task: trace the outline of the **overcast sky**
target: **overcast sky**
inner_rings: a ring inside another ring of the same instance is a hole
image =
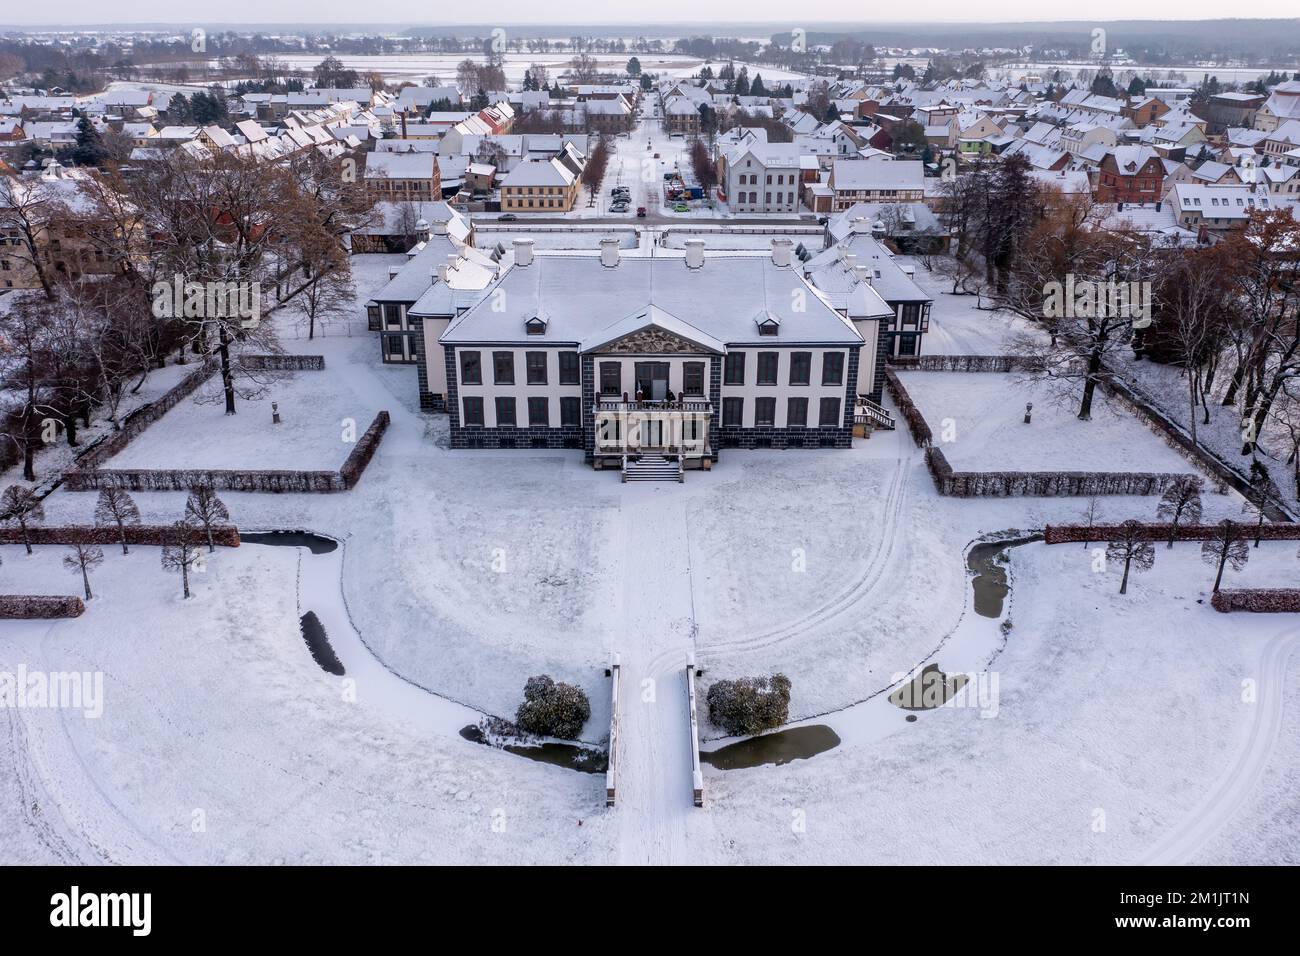
[[[860,0],[809,0],[796,4],[785,0],[746,0],[742,2],[710,3],[699,0],[656,0],[652,3],[617,0],[611,3],[550,4],[564,22],[669,24],[707,21],[788,24],[793,19],[809,24],[821,22],[993,21],[1006,22],[1058,19],[1208,19],[1244,15],[1255,18],[1297,17],[1296,0],[1258,0],[1239,9],[1216,0],[1167,0],[1139,8],[1130,0],[1093,0],[1087,5],[1055,5],[1041,0],[1000,0],[996,3],[977,4],[969,0],[929,0],[923,5],[901,5],[893,11],[867,6]],[[449,12],[450,3],[436,7],[427,0],[390,0],[372,6],[352,0],[192,0],[63,0],[58,5],[6,3],[0,25],[173,22],[206,23],[395,23],[400,25],[478,23],[494,17],[506,24],[543,22],[539,0],[497,0],[489,4],[467,4]]]

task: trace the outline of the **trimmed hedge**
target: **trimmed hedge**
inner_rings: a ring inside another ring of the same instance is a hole
[[[0,619],[35,619],[72,618],[81,616],[85,610],[85,605],[81,598],[73,596],[15,595],[0,595]]]
[[[91,543],[101,545],[118,545],[121,539],[116,525],[99,526],[29,526],[27,538],[34,545],[63,545],[77,543]],[[125,534],[127,545],[160,546],[170,543],[171,525],[141,525],[126,525]],[[213,544],[225,547],[237,547],[241,544],[237,527],[233,525],[213,527]],[[0,527],[0,544],[23,544],[22,530],[17,527]]]
[[[122,488],[132,491],[186,491],[197,484],[205,484],[218,491],[282,493],[326,493],[344,491],[347,487],[337,471],[268,471],[145,469],[105,469],[92,472],[75,472],[69,475],[64,487],[70,491],[93,491],[108,487]]]
[[[388,410],[381,410],[361,437],[341,468],[339,473],[346,490],[354,487],[373,457],[390,423],[390,416]]]
[[[916,445],[925,449],[926,464],[940,495],[958,497],[1007,497],[1018,496],[1057,497],[1103,495],[1159,495],[1183,475],[1174,473],[1045,471],[958,472],[953,469],[942,449],[933,445],[933,433],[894,369],[888,366],[885,371],[886,387],[906,423]],[[914,368],[920,371],[955,371],[1006,372],[1029,368],[1030,360],[1021,356],[934,355],[893,364],[901,368]]]
[[[930,428],[893,369],[886,366],[885,373],[885,382],[886,388],[899,411],[908,428],[914,442],[918,447],[928,447],[932,444],[933,438]]]
[[[1002,497],[1021,496],[1054,497],[1102,495],[1153,495],[1162,493],[1183,475],[1174,473],[1164,473],[1008,471],[1002,472],[958,472],[953,470],[940,447],[926,448],[926,463],[940,495],[959,497]]]
[[[1291,613],[1300,612],[1300,589],[1223,589],[1213,594],[1211,604],[1214,609],[1222,613],[1228,613],[1232,611],[1243,611],[1261,613]]]
[[[928,354],[915,357],[893,357],[888,360],[890,364],[900,369],[922,371],[970,372],[982,373],[1005,373],[1033,369],[1033,361],[1029,356],[1007,355],[962,355]]]
[[[332,493],[350,490],[359,480],[375,453],[390,422],[389,412],[381,409],[338,471],[317,470],[309,471],[274,470],[170,469],[103,469],[92,471],[77,470],[68,474],[63,486],[70,491],[93,491],[108,487],[122,488],[132,491],[185,491],[198,484],[207,485],[218,491],[265,493]]]
[[[325,359],[323,355],[275,354],[252,354],[239,356],[238,361],[241,367],[250,371],[321,371],[325,369]]]
[[[1085,525],[1069,525],[1047,526],[1044,531],[1044,541],[1048,544],[1076,543],[1088,541],[1107,541],[1119,535],[1120,525],[1096,524],[1090,528]],[[1300,540],[1300,525],[1289,523],[1266,523],[1257,529],[1253,523],[1245,522],[1242,526],[1242,538],[1253,541],[1257,533],[1262,540]],[[1180,524],[1173,536],[1176,541],[1202,541],[1215,537],[1217,526],[1201,524]],[[1155,541],[1168,541],[1170,537],[1170,525],[1166,523],[1140,523],[1143,539]]]

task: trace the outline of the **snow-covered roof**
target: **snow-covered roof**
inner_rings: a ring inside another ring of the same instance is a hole
[[[835,160],[831,176],[835,190],[922,190],[924,177],[923,162],[880,159],[855,159],[851,160]]]
[[[431,153],[413,152],[400,153],[375,151],[367,155],[366,162],[365,178],[370,179],[388,178],[393,179],[432,179],[437,165],[436,158]]]
[[[600,257],[537,254],[528,266],[511,266],[494,288],[502,290],[453,321],[440,340],[450,344],[528,342],[581,345],[599,339],[616,323],[629,322],[628,305],[640,302],[639,312],[653,308],[664,323],[667,315],[691,328],[692,341],[704,336],[722,346],[772,343],[771,337],[761,337],[753,319],[760,310],[770,311],[781,323],[780,340],[787,342],[858,345],[862,337],[806,284],[795,267],[777,267],[769,257],[739,256],[705,257],[701,268],[688,268],[683,257],[624,257],[613,267],[605,266]],[[524,322],[542,310],[552,316],[543,334],[526,336]],[[805,302],[805,310],[797,312],[795,302]]]

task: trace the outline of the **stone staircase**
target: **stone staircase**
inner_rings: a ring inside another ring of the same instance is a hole
[[[855,424],[866,425],[869,429],[878,428],[884,430],[895,430],[895,420],[890,412],[865,396],[859,395],[855,407]]]
[[[622,481],[673,481],[680,482],[684,481],[684,473],[679,462],[672,462],[661,456],[642,455],[636,460],[630,460],[625,456],[623,460]]]

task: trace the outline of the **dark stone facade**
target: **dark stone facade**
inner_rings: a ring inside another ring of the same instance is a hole
[[[582,449],[586,462],[594,461],[596,385],[594,354],[580,356],[582,418],[580,426],[540,427],[505,427],[461,426],[460,421],[457,362],[454,348],[444,348],[448,393],[445,402],[435,405],[422,384],[427,380],[421,370],[421,410],[446,411],[450,418],[451,448],[563,448]],[[843,404],[843,420],[840,426],[793,428],[762,427],[758,428],[721,426],[723,356],[711,355],[708,376],[708,390],[712,408],[710,419],[710,458],[716,463],[721,448],[851,448],[854,406],[859,372],[860,350],[852,347],[848,351]],[[878,351],[877,360],[883,381],[884,355]],[[877,400],[881,392],[878,387],[874,393]]]
[[[577,426],[546,427],[542,426],[525,427],[517,426],[487,427],[481,426],[452,426],[450,443],[452,448],[505,448],[526,449],[535,448],[558,449],[582,449],[589,440],[590,430]]]
[[[445,411],[447,406],[446,396],[435,395],[429,391],[426,384],[428,380],[428,357],[424,343],[423,326],[422,321],[418,330],[411,333],[411,343],[416,355],[420,409],[424,412],[438,412]],[[437,351],[442,351],[442,347],[436,343],[432,347]]]

